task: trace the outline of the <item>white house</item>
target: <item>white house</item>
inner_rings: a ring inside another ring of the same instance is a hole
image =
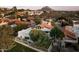
[[[79,37],[79,21],[74,21],[73,24],[74,34],[75,32],[76,37]]]
[[[27,28],[29,29],[24,29],[18,32],[18,37],[22,39],[26,39],[24,38],[27,37],[29,38],[30,37],[29,34],[32,29],[33,28]]]
[[[33,28],[27,28],[29,29],[24,29],[18,32],[18,36],[16,36],[22,39],[25,39],[26,37],[30,38],[29,34],[32,29]],[[48,33],[50,30],[46,28],[42,29],[39,29],[45,32],[47,31]]]

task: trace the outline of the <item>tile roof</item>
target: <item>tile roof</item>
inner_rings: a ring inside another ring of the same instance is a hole
[[[53,25],[49,22],[50,23],[44,22],[43,21],[40,25],[41,28],[46,28],[51,29],[55,26],[51,26]]]
[[[66,26],[63,31],[64,31],[65,36],[66,36],[72,39],[75,39],[76,35],[75,34],[72,30],[73,29],[69,29],[68,27],[68,30]],[[70,32],[70,30],[71,30],[71,31]]]

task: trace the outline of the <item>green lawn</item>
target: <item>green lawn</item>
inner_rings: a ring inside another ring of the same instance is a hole
[[[6,52],[37,52],[33,50],[20,44],[18,43],[16,43],[16,46],[10,50]]]

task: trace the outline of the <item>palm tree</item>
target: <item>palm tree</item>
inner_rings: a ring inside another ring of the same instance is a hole
[[[52,39],[55,39],[52,41],[56,42],[57,42],[58,46],[59,44],[58,48],[60,52],[61,48],[61,41],[63,40],[64,34],[58,27],[54,27],[50,32],[50,37],[51,35]]]

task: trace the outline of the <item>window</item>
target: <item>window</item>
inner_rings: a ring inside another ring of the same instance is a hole
[[[45,33],[49,33],[49,31],[45,31]]]
[[[25,37],[25,39],[29,39],[29,37]]]

